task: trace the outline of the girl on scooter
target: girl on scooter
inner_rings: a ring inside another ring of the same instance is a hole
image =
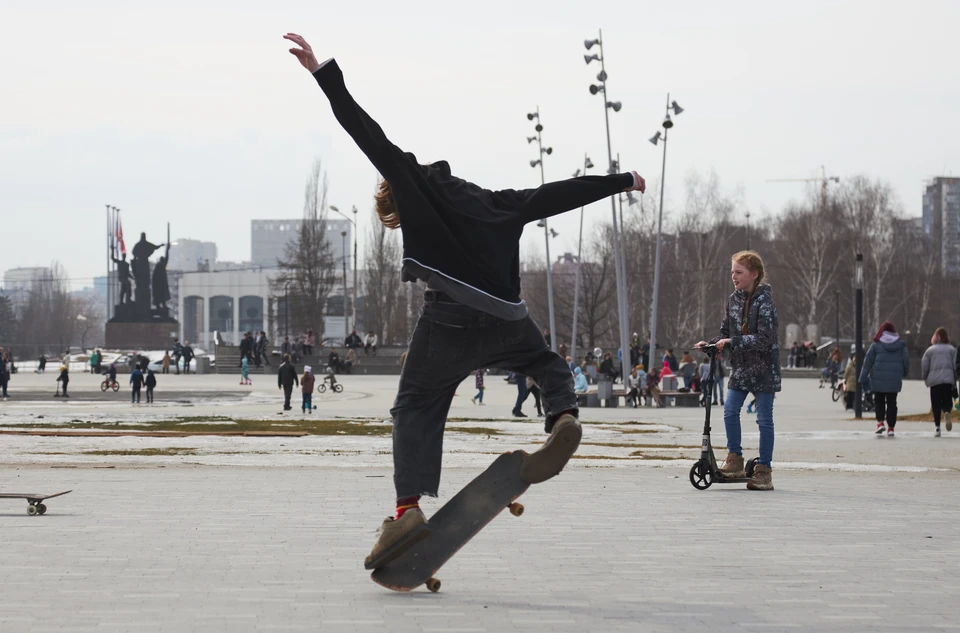
[[[752,251],[741,251],[732,256],[731,276],[735,291],[728,298],[719,336],[710,341],[721,351],[729,346],[731,367],[724,412],[728,454],[720,470],[727,477],[745,477],[744,461],[742,456],[740,411],[751,392],[756,397],[757,421],[760,432],[760,454],[752,478],[746,483],[749,490],[773,490],[771,466],[774,442],[773,406],[775,393],[781,391],[781,380],[778,339],[778,319],[770,285],[764,283],[764,265],[759,255]],[[698,346],[707,344],[701,341]]]

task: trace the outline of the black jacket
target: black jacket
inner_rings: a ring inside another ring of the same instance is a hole
[[[292,388],[295,384],[299,386],[299,381],[296,370],[293,364],[289,363],[283,363],[278,370],[278,387],[283,387]]]
[[[157,383],[156,374],[150,373],[146,377],[145,382],[146,388],[155,388]]]
[[[459,302],[504,319],[517,320],[527,317],[527,309],[520,297],[519,242],[525,224],[586,205],[625,190],[633,185],[633,174],[582,177],[544,185],[537,189],[491,191],[453,176],[445,160],[422,166],[413,154],[404,152],[391,142],[377,123],[356,103],[344,84],[342,72],[332,58],[324,63],[313,75],[329,100],[335,117],[389,184],[400,220],[403,239],[403,281],[425,280],[431,288],[443,291]]]

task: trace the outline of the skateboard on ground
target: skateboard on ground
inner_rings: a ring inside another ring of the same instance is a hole
[[[399,544],[400,553],[391,552],[394,548],[389,549],[368,567],[373,569],[371,577],[377,584],[396,591],[410,591],[424,583],[431,592],[439,591],[440,581],[433,575],[468,542],[503,510],[508,508],[515,517],[522,515],[524,507],[514,501],[530,487],[520,476],[521,465],[528,454],[519,450],[501,455],[482,473],[473,480],[443,506],[429,519],[428,524]]]
[[[24,493],[0,493],[0,498],[22,498],[27,500],[29,504],[27,510],[28,515],[34,516],[38,514],[43,515],[47,510],[46,506],[43,502],[44,500],[56,497],[70,493],[72,489],[58,493],[49,495],[43,495]]]

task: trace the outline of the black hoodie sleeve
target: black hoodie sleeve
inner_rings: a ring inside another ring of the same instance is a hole
[[[403,152],[390,141],[381,128],[356,102],[345,86],[342,72],[334,59],[331,58],[312,74],[328,98],[333,112],[337,120],[381,174],[388,181],[398,173],[405,163]]]
[[[494,205],[503,209],[516,209],[523,217],[525,223],[549,217],[584,206],[621,192],[633,186],[634,179],[631,173],[603,176],[584,176],[545,184],[538,188],[525,190],[504,190],[493,192]]]

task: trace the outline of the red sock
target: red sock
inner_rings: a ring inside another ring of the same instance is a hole
[[[397,502],[396,513],[394,519],[399,520],[407,510],[415,508],[419,509],[419,503],[420,495],[398,499]]]

